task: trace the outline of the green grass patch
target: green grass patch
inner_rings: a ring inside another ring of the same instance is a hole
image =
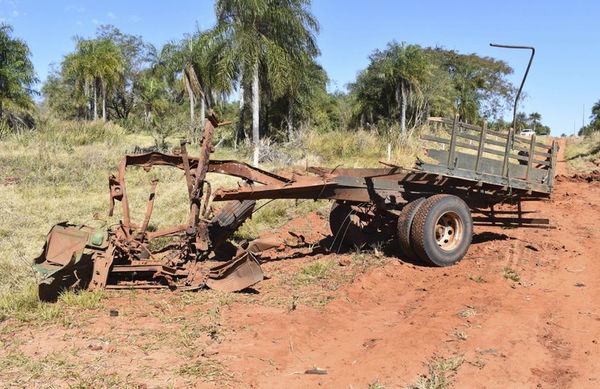
[[[68,325],[68,318],[66,312],[70,309],[74,309],[78,311],[85,310],[97,310],[103,307],[102,299],[104,298],[104,291],[93,291],[66,292],[61,295],[56,303],[49,303],[40,301],[37,294],[37,287],[33,282],[12,291],[5,291],[0,294],[0,321],[12,318],[25,322],[35,322],[39,323],[56,322],[62,322]]]
[[[297,285],[302,285],[309,284],[327,279],[332,275],[336,262],[332,260],[322,260],[313,262],[312,262],[304,266],[300,272],[295,276],[294,283]]]

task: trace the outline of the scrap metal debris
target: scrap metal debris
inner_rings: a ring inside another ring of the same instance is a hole
[[[39,285],[39,298],[52,302],[65,289],[84,289],[163,288],[185,290],[196,290],[206,287],[224,291],[238,291],[252,286],[264,277],[256,256],[263,250],[280,245],[284,242],[255,241],[244,248],[240,248],[232,259],[215,264],[220,259],[217,252],[239,227],[251,216],[255,206],[255,200],[232,201],[217,211],[212,208],[213,191],[205,176],[209,171],[242,178],[247,187],[258,181],[264,184],[288,180],[236,161],[209,161],[214,131],[219,124],[212,113],[206,120],[199,158],[188,156],[184,140],[177,153],[169,154],[153,152],[125,156],[119,164],[118,174],[109,176],[109,216],[113,215],[117,201],[121,204],[121,220],[117,225],[97,227],[62,222],[52,227],[40,256],[34,260],[34,266],[40,276]],[[158,230],[149,228],[159,181],[151,181],[144,219],[138,224],[131,219],[125,178],[126,168],[137,166],[149,171],[155,166],[169,166],[183,170],[187,187],[190,209],[187,223]]]

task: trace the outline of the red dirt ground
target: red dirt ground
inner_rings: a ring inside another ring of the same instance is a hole
[[[150,292],[109,294],[104,306],[119,309],[119,317],[109,317],[108,308],[83,315],[81,325],[57,324],[38,326],[8,322],[0,324],[0,338],[4,345],[38,361],[52,349],[77,356],[66,361],[93,366],[97,374],[118,376],[123,382],[144,387],[222,387],[365,388],[376,382],[389,389],[414,384],[420,375],[428,374],[427,363],[435,358],[462,356],[464,361],[452,378],[454,387],[493,388],[522,387],[551,388],[600,388],[600,257],[600,181],[592,178],[567,176],[560,156],[561,169],[551,201],[531,203],[526,208],[539,210],[558,227],[552,230],[479,228],[466,258],[451,268],[424,267],[388,258],[339,287],[308,286],[325,291],[327,304],[296,304],[291,279],[300,269],[311,261],[333,259],[341,263],[357,254],[321,254],[268,263],[263,268],[273,277],[256,286],[257,295],[236,295],[225,303],[227,296],[205,293],[178,295]],[[303,230],[309,242],[316,242],[329,231],[324,220],[315,213],[301,221],[293,221],[294,231]],[[185,376],[181,367],[192,361],[217,364],[226,370]],[[0,380],[26,386],[43,382],[14,378],[19,371],[15,366],[0,372]],[[208,320],[206,310],[214,307],[219,300],[217,324]],[[201,331],[186,336],[185,328],[201,322]],[[505,277],[507,267],[520,276],[519,282]],[[325,375],[304,374],[313,367],[327,370]],[[55,382],[58,387],[74,382],[64,376]],[[348,268],[335,265],[334,272]]]

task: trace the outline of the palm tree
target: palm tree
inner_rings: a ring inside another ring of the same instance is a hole
[[[295,129],[297,118],[302,119],[307,107],[310,107],[312,102],[316,99],[319,93],[326,90],[326,86],[328,79],[324,69],[312,58],[305,58],[302,65],[295,68],[290,76],[288,87],[285,97],[288,110],[286,119],[288,140],[290,140]]]
[[[12,29],[9,25],[4,24],[0,24],[0,121],[3,117],[5,108],[7,104],[13,104],[17,107],[27,109],[31,107],[33,103],[31,97],[36,92],[31,88],[37,81],[32,64],[30,60],[30,52],[28,47],[24,41],[11,37]]]
[[[599,99],[592,107],[592,115],[590,116],[591,122],[590,124],[597,128],[598,127],[600,127],[600,101]]]
[[[223,48],[223,52],[219,59],[217,66],[221,74],[225,74],[233,80],[238,80],[241,89],[250,83],[252,94],[252,123],[253,163],[258,165],[259,153],[259,140],[260,86],[261,78],[267,82],[272,93],[277,94],[285,90],[291,70],[297,65],[301,64],[304,56],[314,56],[318,51],[314,35],[318,30],[318,23],[309,10],[310,0],[257,0],[250,2],[243,0],[218,0],[216,4],[217,25],[213,32],[217,45]],[[242,98],[239,106],[243,106]]]
[[[107,117],[106,107],[107,91],[109,87],[113,87],[122,78],[123,66],[123,59],[120,51],[113,42],[107,39],[95,40],[90,40],[78,39],[75,52],[66,56],[62,66],[66,69],[66,73],[78,80],[80,86],[83,90],[84,95],[89,99],[90,89],[92,94],[90,111],[93,111],[93,120],[98,120],[98,89],[101,89],[102,97],[102,116],[105,121]]]
[[[87,42],[81,40],[77,42],[77,47],[75,52],[68,54],[63,61],[62,67],[66,77],[75,80],[76,84],[76,88],[85,97],[87,110],[86,119],[90,119],[91,113],[94,109],[92,102],[90,102],[90,84],[92,83],[93,73],[90,65],[91,61],[86,57],[84,48]]]
[[[399,44],[395,42],[391,42],[385,52],[381,53],[376,53],[375,56],[382,56],[382,65],[383,76],[387,82],[392,84],[394,88],[395,98],[400,116],[400,125],[402,134],[406,132],[406,115],[410,93],[419,93],[421,84],[426,80],[429,73],[429,66],[426,54],[418,45],[413,45]]]
[[[528,117],[525,112],[518,112],[516,116],[516,120],[515,120],[517,129],[516,127],[514,130],[517,131],[518,129],[522,129],[526,127],[527,126],[528,118]]]
[[[531,122],[533,126],[533,130],[535,133],[537,124],[541,121],[541,114],[537,112],[534,112],[529,115],[529,119]]]
[[[183,76],[190,103],[190,124],[193,129],[195,123],[194,112],[194,108],[197,101],[200,106],[200,129],[204,125],[206,105],[213,106],[217,100],[224,100],[226,95],[231,92],[231,80],[225,75],[217,71],[216,66],[220,55],[219,48],[212,39],[212,35],[207,32],[198,31],[192,36],[188,36],[181,42],[180,47],[179,60],[183,70]]]
[[[102,92],[102,117],[103,121],[107,121],[107,111],[106,109],[107,93],[108,88],[113,89],[122,78],[124,67],[122,55],[120,49],[110,40],[105,39],[97,41],[97,45],[95,59],[95,64],[96,76],[99,80]]]

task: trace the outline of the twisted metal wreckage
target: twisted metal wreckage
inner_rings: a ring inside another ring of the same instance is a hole
[[[553,187],[558,144],[548,145],[531,138],[517,136],[512,128],[507,133],[489,130],[484,123],[481,127],[460,122],[458,116],[452,119],[429,118],[431,133],[421,137],[432,146],[425,150],[430,162],[418,159],[411,170],[385,163],[383,168],[327,169],[315,167],[291,174],[275,174],[238,161],[210,159],[215,129],[221,124],[213,114],[209,114],[205,123],[198,157],[189,156],[183,140],[179,150],[170,154],[155,152],[127,155],[120,162],[118,175],[109,177],[110,203],[109,216],[113,214],[115,202],[120,202],[122,220],[116,226],[97,228],[64,222],[54,226],[48,235],[42,254],[34,260],[34,266],[40,275],[39,295],[42,300],[55,300],[64,289],[82,289],[165,288],[181,290],[196,290],[206,287],[226,291],[238,291],[249,287],[264,279],[258,255],[261,251],[281,245],[284,241],[273,239],[256,240],[238,248],[232,259],[224,260],[223,252],[230,237],[252,214],[258,199],[326,199],[334,201],[328,218],[335,247],[346,245],[362,245],[395,237],[401,258],[416,258],[434,266],[449,266],[462,259],[470,246],[474,225],[521,227],[549,227],[549,219],[528,217],[532,212],[521,209],[524,202],[548,199]],[[183,171],[189,199],[188,223],[154,231],[149,228],[154,204],[157,182],[152,181],[144,218],[140,225],[131,221],[125,181],[126,168],[135,166],[149,170],[156,166],[170,166]],[[242,182],[238,188],[213,190],[207,178],[209,172],[238,177]],[[216,210],[212,207],[214,201],[227,201],[226,205]]]

